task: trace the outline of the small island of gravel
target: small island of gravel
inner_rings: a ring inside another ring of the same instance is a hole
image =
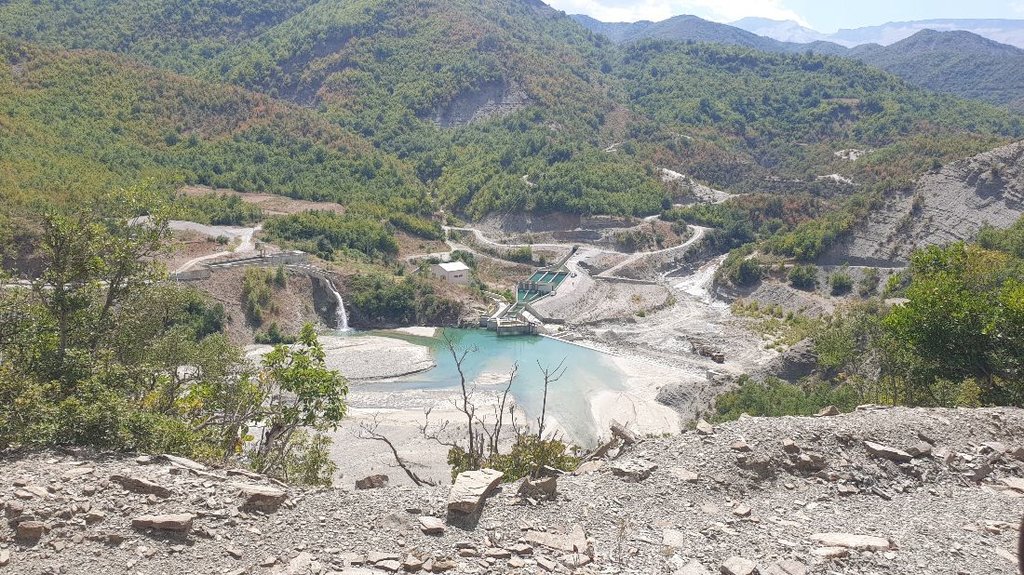
[[[355,382],[391,379],[432,369],[436,364],[429,347],[394,338],[370,335],[325,336],[318,338],[326,355],[326,365],[330,369],[339,371],[347,380]],[[247,357],[256,358],[269,352],[274,347],[267,345],[251,345],[246,348]]]

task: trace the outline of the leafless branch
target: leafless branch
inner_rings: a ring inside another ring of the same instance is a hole
[[[375,414],[372,423],[361,422],[359,426],[359,432],[357,436],[361,439],[373,440],[384,443],[390,449],[397,464],[417,486],[436,486],[435,482],[421,478],[414,472],[410,468],[406,462],[402,459],[392,441],[386,436],[378,431],[380,422]]]
[[[538,422],[538,430],[537,435],[538,439],[543,439],[543,435],[546,416],[546,409],[549,387],[550,384],[559,381],[566,371],[565,363],[566,359],[564,356],[557,366],[553,369],[543,366],[538,359],[537,364],[544,378],[542,410]]]

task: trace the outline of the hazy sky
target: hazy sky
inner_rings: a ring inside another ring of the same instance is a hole
[[[1024,19],[1024,0],[859,0],[855,2],[847,0],[546,0],[551,6],[569,13],[583,13],[604,21],[662,20],[678,14],[690,14],[721,22],[731,22],[747,16],[756,16],[782,20],[793,20],[822,32],[830,33],[840,28],[851,28],[881,24],[886,22],[940,18],[997,18]]]

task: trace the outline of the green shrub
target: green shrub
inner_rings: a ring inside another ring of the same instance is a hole
[[[298,338],[294,335],[286,335],[281,332],[277,322],[272,322],[265,332],[257,332],[254,337],[254,342],[257,344],[269,345],[288,344],[294,344]]]
[[[247,319],[253,326],[261,326],[267,312],[273,311],[272,299],[273,295],[274,273],[261,268],[245,268],[242,287],[243,309]]]
[[[881,280],[879,270],[876,268],[870,268],[865,270],[861,279],[858,283],[858,293],[863,297],[868,297],[876,292],[880,284]]]
[[[467,453],[459,447],[449,449],[448,462],[452,469],[452,480],[461,472],[477,468],[489,468],[503,472],[503,482],[511,482],[526,477],[536,477],[541,468],[548,467],[568,471],[575,470],[579,464],[579,459],[567,444],[557,439],[540,439],[535,435],[519,435],[507,454],[494,454],[478,466],[473,466]]]
[[[247,226],[255,224],[263,219],[263,214],[261,208],[254,204],[246,202],[239,196],[234,194],[224,194],[210,193],[203,195],[178,196],[170,205],[171,213],[174,218],[212,225],[239,226]]]
[[[805,290],[814,290],[817,285],[817,268],[812,265],[797,265],[792,268],[788,274],[788,278],[792,286],[798,289]]]
[[[326,260],[334,259],[336,252],[349,252],[371,258],[386,259],[398,254],[398,245],[391,231],[380,221],[371,217],[354,214],[339,214],[328,211],[318,211],[314,210],[285,216],[276,216],[268,219],[264,225],[264,231],[269,238],[278,242],[293,245],[299,249],[313,253]]]
[[[852,411],[859,403],[856,392],[852,389],[843,386],[835,388],[825,382],[813,382],[801,385],[790,384],[776,378],[770,378],[763,382],[759,382],[744,376],[738,389],[722,395],[716,401],[715,421],[729,421],[738,419],[741,414],[772,417],[791,415],[811,415],[830,405],[835,405],[842,411]]]
[[[831,295],[836,296],[845,295],[851,291],[853,286],[853,281],[850,275],[844,271],[839,271],[832,274],[829,278],[829,282],[831,289]]]

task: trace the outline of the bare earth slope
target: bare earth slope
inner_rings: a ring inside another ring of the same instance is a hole
[[[443,535],[425,535],[420,528],[421,516],[445,517],[447,487],[417,489],[389,487],[366,491],[288,489],[288,500],[274,513],[241,509],[240,487],[232,483],[271,486],[264,478],[229,476],[222,470],[195,471],[163,460],[141,465],[130,457],[57,451],[6,457],[0,466],[0,506],[7,520],[0,527],[0,573],[233,573],[382,573],[405,568],[462,573],[515,573],[568,572],[576,564],[578,573],[717,573],[731,557],[746,558],[766,574],[803,574],[1014,574],[1016,527],[1024,510],[1024,411],[1010,409],[926,410],[866,408],[852,414],[825,418],[750,418],[716,428],[709,437],[693,431],[677,436],[643,440],[613,460],[594,464],[587,474],[560,477],[556,501],[530,502],[516,498],[516,484],[506,486],[488,500],[479,521],[447,525]],[[192,527],[179,534],[131,526],[141,515],[192,513]],[[42,536],[16,540],[15,525]],[[154,486],[117,480],[116,475],[153,481]]]
[[[889,265],[905,263],[913,249],[934,244],[941,245],[973,238],[985,223],[999,227],[1009,227],[1024,214],[1024,142],[1019,142],[944,166],[939,172],[925,175],[918,182],[913,193],[888,200],[885,209],[874,212],[849,241],[838,246],[825,258],[827,263],[862,265]]]

